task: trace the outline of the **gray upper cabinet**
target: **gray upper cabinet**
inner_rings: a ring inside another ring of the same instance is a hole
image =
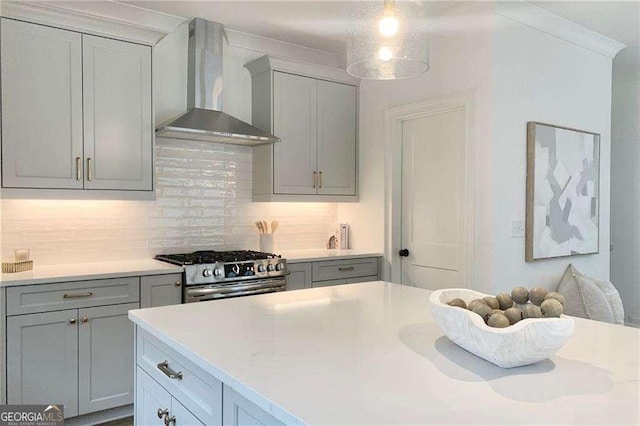
[[[287,61],[264,56],[245,66],[252,74],[252,120],[254,125],[272,132],[282,140],[278,143],[253,147],[253,201],[307,201],[348,202],[357,201],[357,166],[358,88],[359,80],[350,76],[343,70]]]
[[[273,101],[274,108],[273,115],[273,132],[283,140],[273,146],[273,170],[274,194],[316,194],[315,181],[313,177],[316,172],[317,160],[317,82],[313,79],[285,73],[275,72],[273,78],[273,88],[274,92]]]
[[[86,163],[86,189],[152,190],[152,155],[151,72],[151,47],[97,37],[83,35],[83,74],[84,140]]]
[[[11,20],[2,18],[1,24],[2,135],[2,187],[28,188],[81,189],[84,183],[79,168],[83,157],[82,112],[82,35],[78,33]]]
[[[3,18],[1,22],[2,138],[2,188],[10,188],[133,191],[153,191],[152,159],[153,131],[151,72],[151,47]]]
[[[318,194],[337,195],[356,195],[356,108],[356,87],[349,85],[319,80],[317,84],[317,167],[319,184],[317,190]]]

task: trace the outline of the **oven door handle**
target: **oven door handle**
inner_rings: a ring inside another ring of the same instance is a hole
[[[245,292],[254,290],[269,289],[274,289],[285,286],[285,281],[277,281],[272,283],[264,283],[249,285],[244,285],[228,286],[212,288],[203,288],[187,289],[187,294],[190,296],[204,296],[218,294],[223,294]]]
[[[221,298],[224,296],[244,296],[262,294],[277,292],[280,289],[277,287],[272,287],[268,288],[264,288],[253,290],[236,292],[228,293],[221,295],[214,295],[213,299],[217,298]],[[284,290],[284,286],[282,286],[281,290]]]
[[[216,292],[212,293],[195,295],[191,294],[187,294],[187,302],[193,302],[219,299],[230,298],[238,296],[245,296],[263,294],[272,293],[285,290],[285,285],[278,287],[270,287],[251,290],[232,292],[222,293]]]

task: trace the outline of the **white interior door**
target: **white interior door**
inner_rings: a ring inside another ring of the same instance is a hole
[[[464,107],[403,121],[402,128],[402,248],[408,250],[408,256],[402,258],[402,284],[431,289],[465,286],[466,235],[465,230],[466,206],[466,115]]]

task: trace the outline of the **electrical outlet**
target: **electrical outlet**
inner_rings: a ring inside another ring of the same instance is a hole
[[[521,220],[513,220],[511,226],[511,238],[524,238],[525,236],[525,221]]]

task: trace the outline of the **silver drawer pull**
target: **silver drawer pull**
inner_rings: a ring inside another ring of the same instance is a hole
[[[341,271],[349,271],[354,270],[354,267],[352,266],[348,266],[350,267],[339,267],[338,270]]]
[[[65,294],[64,293],[63,298],[67,299],[72,298],[79,298],[90,297],[94,294],[91,292],[87,292],[85,293],[69,294]]]
[[[164,416],[164,422],[165,426],[170,426],[171,424],[175,424],[176,420],[176,418],[175,416],[171,416],[171,418],[168,414]]]
[[[167,409],[162,410],[160,407],[157,412],[158,418],[162,419],[163,417],[164,416],[169,414],[169,410]]]
[[[177,379],[181,380],[183,377],[183,373],[181,372],[177,372],[177,373],[171,370],[168,365],[168,361],[164,360],[166,361],[157,364],[157,368],[161,370],[165,375],[171,379]]]

